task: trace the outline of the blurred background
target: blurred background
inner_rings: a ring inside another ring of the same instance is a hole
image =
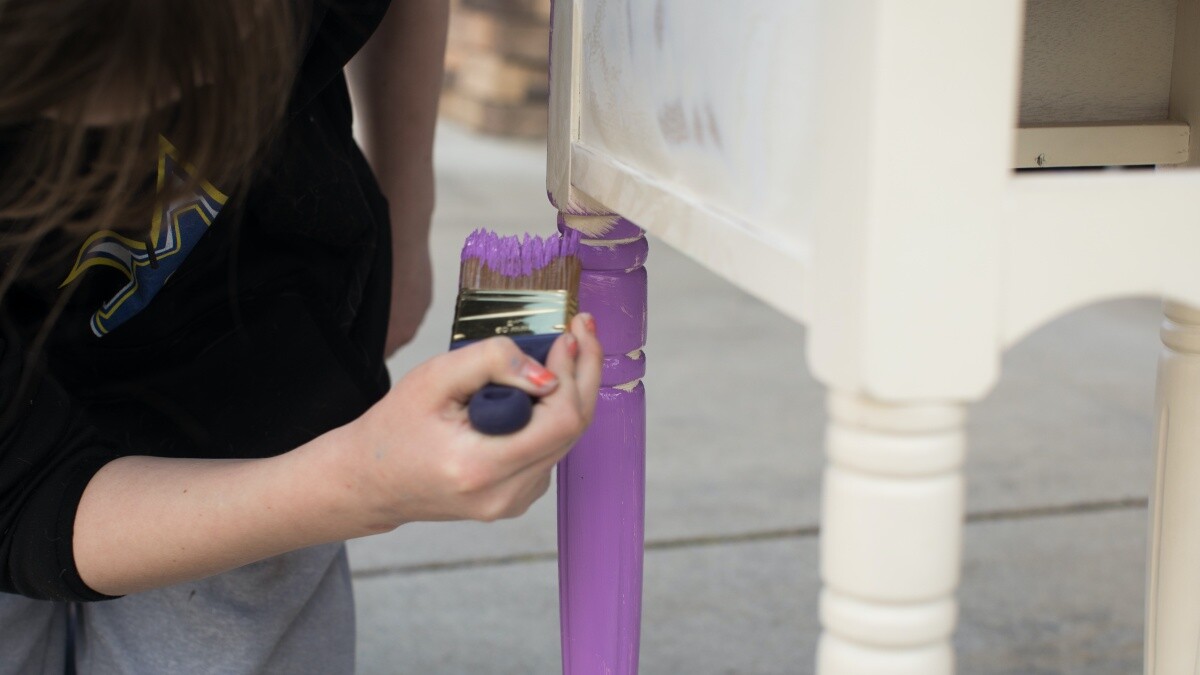
[[[548,58],[550,0],[452,0],[445,67],[446,77],[440,108],[442,117],[470,130],[500,137],[543,138],[547,128]]]
[[[811,674],[819,626],[817,553],[825,393],[804,366],[804,329],[651,238],[648,362],[647,542],[641,668],[644,674]],[[1125,300],[1085,308],[1042,328],[1007,354],[1000,386],[971,410],[966,549],[958,646],[960,672],[976,675],[1140,672],[1147,503],[1153,460],[1151,417],[1160,312],[1157,300]],[[560,672],[553,490],[521,519],[494,524],[416,524],[350,544],[358,601],[359,671],[365,674],[551,674]],[[433,306],[416,340],[389,363],[394,378],[446,347],[457,289],[459,250],[466,235],[477,226],[513,234],[554,232],[556,214],[545,198],[546,53],[549,0],[458,0],[453,7],[436,156],[439,195],[432,236],[435,282]]]

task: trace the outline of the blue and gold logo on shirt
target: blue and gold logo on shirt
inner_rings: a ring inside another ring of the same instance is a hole
[[[69,285],[88,269],[99,266],[111,267],[121,272],[129,281],[94,313],[90,321],[90,328],[96,336],[101,337],[121,325],[147,306],[167,282],[214,220],[227,199],[226,195],[208,182],[201,181],[195,194],[185,195],[162,205],[154,213],[148,238],[144,241],[138,241],[112,231],[102,230],[90,236],[83,244],[72,270],[60,286]],[[160,139],[156,189],[161,195],[170,180],[175,185],[185,184],[192,174],[189,167],[179,159],[177,151],[166,139]]]

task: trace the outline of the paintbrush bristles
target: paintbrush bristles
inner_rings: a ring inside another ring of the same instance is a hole
[[[568,290],[573,296],[577,291],[580,272],[580,263],[578,257],[579,233],[571,231],[564,235],[554,235],[545,239],[526,234],[523,239],[516,236],[503,237],[487,230],[476,230],[467,238],[462,251],[462,263],[460,273],[460,289],[531,290]]]
[[[576,295],[579,283],[580,265],[578,258],[572,256],[558,259],[544,267],[526,275],[511,276],[493,269],[477,259],[462,260],[460,272],[460,289],[491,290],[564,290]]]

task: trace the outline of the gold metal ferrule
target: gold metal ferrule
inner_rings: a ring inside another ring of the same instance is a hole
[[[520,335],[560,333],[565,331],[570,321],[577,312],[577,300],[564,290],[492,290],[462,289],[458,297],[452,331],[452,342],[481,339],[501,335],[516,336]]]

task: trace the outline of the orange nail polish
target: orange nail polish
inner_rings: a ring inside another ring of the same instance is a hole
[[[576,338],[569,333],[564,333],[564,340],[566,341],[567,349],[569,356],[573,358],[577,357],[579,350],[578,342]]]
[[[535,362],[529,360],[524,369],[524,377],[538,388],[545,388],[556,382],[556,376],[549,370]]]
[[[595,321],[591,315],[586,315],[584,323],[586,330],[590,333],[595,333],[596,329]]]

